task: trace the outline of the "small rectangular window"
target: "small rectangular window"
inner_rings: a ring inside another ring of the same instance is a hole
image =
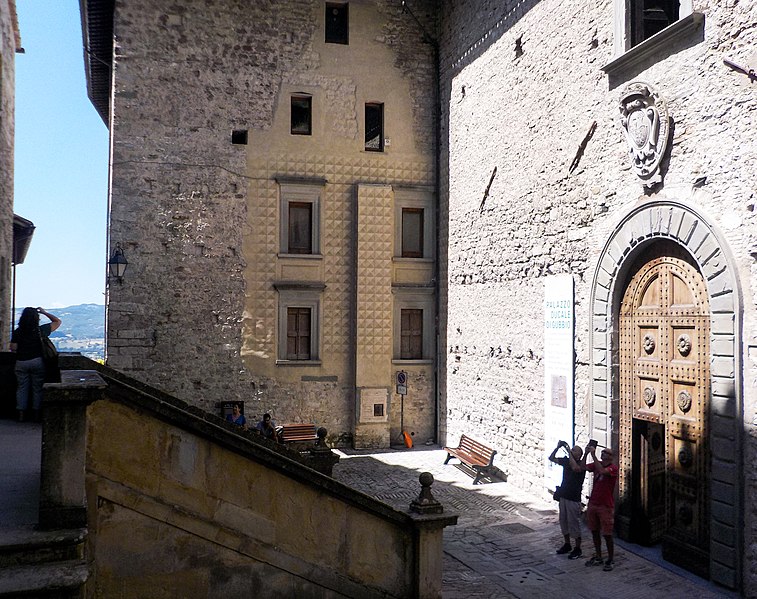
[[[287,310],[287,343],[286,358],[289,360],[310,360],[311,353],[310,349],[311,337],[311,308],[288,307]]]
[[[290,201],[288,204],[288,254],[313,254],[312,238],[312,212],[313,204],[310,202],[300,202]]]
[[[367,103],[365,106],[365,150],[380,152],[384,151],[384,105],[381,103]]]
[[[420,208],[402,208],[402,246],[401,257],[422,258],[424,242],[423,234],[424,228],[424,209]]]
[[[231,143],[234,145],[247,145],[248,141],[248,130],[233,130],[231,136]]]
[[[349,3],[333,3],[327,2],[325,9],[325,43],[343,44],[345,45],[349,44]]]
[[[679,20],[680,16],[680,0],[632,0],[631,11],[631,33],[633,46],[637,45]]]
[[[400,359],[423,359],[423,309],[402,309],[400,312],[401,319],[400,328],[401,341],[400,342]]]
[[[296,135],[311,135],[312,129],[312,96],[295,95],[291,97],[291,134]]]

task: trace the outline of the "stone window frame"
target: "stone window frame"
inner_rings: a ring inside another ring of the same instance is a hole
[[[321,283],[290,281],[280,281],[273,284],[278,293],[277,312],[277,352],[276,365],[283,366],[316,366],[321,365],[321,324],[323,320],[322,307],[322,298],[325,284]],[[311,310],[310,327],[310,360],[292,360],[287,358],[287,332],[288,308],[305,308]]]
[[[326,181],[322,179],[307,180],[303,179],[288,179],[276,178],[279,188],[279,248],[278,257],[312,258],[321,259],[321,235],[322,194]],[[289,202],[308,203],[312,204],[311,243],[311,254],[289,254]]]
[[[435,322],[435,292],[433,286],[409,286],[393,286],[392,291],[394,296],[393,309],[393,354],[392,364],[429,364],[434,362]],[[422,342],[423,352],[421,359],[401,359],[401,313],[402,309],[419,309],[423,311],[423,338]]]
[[[620,219],[600,254],[592,283],[590,305],[591,388],[589,416],[589,436],[605,446],[617,448],[619,415],[618,313],[628,272],[642,251],[656,240],[669,240],[684,248],[695,260],[706,282],[711,312],[710,350],[711,368],[709,437],[711,450],[710,503],[718,503],[717,518],[714,509],[710,509],[710,579],[730,588],[738,587],[741,552],[720,550],[734,545],[744,550],[740,523],[744,512],[742,486],[743,391],[741,378],[742,326],[742,303],[737,269],[725,238],[709,219],[690,205],[694,200],[683,192],[686,203],[676,198],[660,198],[642,202]],[[728,559],[714,558],[716,554],[732,556]]]
[[[394,248],[393,252],[394,260],[423,261],[433,261],[435,257],[435,224],[434,195],[431,190],[424,188],[404,188],[394,187]],[[402,257],[402,240],[403,208],[418,208],[423,209],[423,257]]]
[[[704,26],[704,13],[693,11],[693,0],[681,0],[679,11],[679,19],[658,33],[636,45],[632,45],[631,33],[632,5],[634,0],[613,0],[614,24],[614,59],[601,69],[610,76],[616,75],[624,70],[647,62],[659,54],[661,50],[674,44],[677,40],[686,38]]]

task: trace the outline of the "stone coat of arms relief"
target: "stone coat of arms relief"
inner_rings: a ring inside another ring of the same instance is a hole
[[[669,117],[666,104],[654,88],[643,82],[633,82],[624,87],[619,104],[620,116],[620,123],[627,141],[633,170],[647,189],[663,181],[660,166],[670,136]]]

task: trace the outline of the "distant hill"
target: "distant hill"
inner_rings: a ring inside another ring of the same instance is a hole
[[[58,330],[52,333],[51,339],[60,351],[77,351],[90,358],[103,360],[104,356],[104,332],[105,306],[94,304],[83,304],[62,308],[48,310],[61,319],[62,323]],[[23,308],[17,308],[14,322],[17,323]],[[42,322],[47,322],[45,317],[41,317]]]

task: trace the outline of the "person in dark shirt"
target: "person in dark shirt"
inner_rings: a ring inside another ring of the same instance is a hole
[[[262,435],[267,438],[278,441],[278,436],[275,423],[272,419],[270,413],[265,413],[262,420],[256,424],[256,430]]]
[[[564,544],[555,552],[560,555],[569,553],[569,559],[577,559],[582,556],[580,519],[581,509],[581,493],[585,476],[585,471],[580,462],[583,454],[582,448],[576,445],[571,449],[567,442],[559,441],[549,458],[550,461],[563,467],[563,475],[562,482],[559,488],[559,520],[562,533],[564,537]],[[565,448],[568,457],[555,457],[560,448]],[[570,539],[572,535],[575,542],[574,547],[571,547]]]
[[[42,390],[45,378],[45,367],[42,357],[42,338],[47,337],[61,325],[61,319],[41,308],[28,307],[23,310],[18,322],[18,326],[12,333],[10,348],[16,355],[15,373],[17,380],[17,388],[16,399],[19,421],[23,421],[29,404],[29,398],[31,393],[32,405],[36,421],[40,419],[42,399]],[[46,316],[51,322],[39,326],[39,314]]]

